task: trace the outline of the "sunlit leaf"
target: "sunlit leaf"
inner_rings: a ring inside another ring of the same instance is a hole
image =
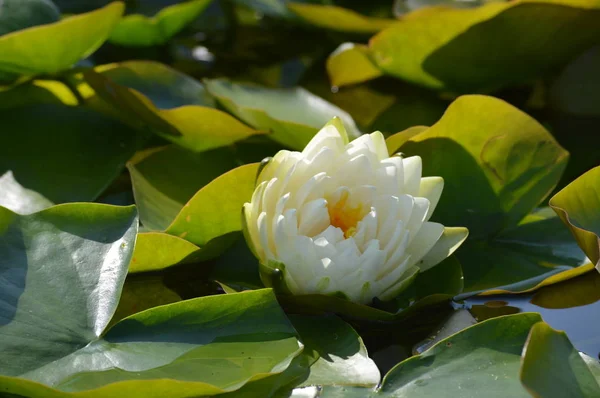
[[[520,0],[507,2],[491,2],[476,8],[426,7],[407,14],[399,21],[372,38],[369,45],[371,57],[384,73],[428,87],[459,92],[476,92],[489,91],[510,85],[522,83],[534,78],[546,75],[563,66],[586,49],[599,43],[600,27],[596,22],[600,14],[600,3],[596,0],[551,0],[545,1]],[[492,56],[489,48],[495,49]]]
[[[0,176],[0,206],[7,208],[12,211],[19,214],[27,214],[37,212],[53,205],[53,203],[37,192],[28,189],[19,184],[15,179],[12,171],[8,171]]]
[[[226,113],[214,108],[215,102],[205,90],[202,84],[191,78],[164,65],[155,62],[139,61],[131,61],[118,64],[108,65],[84,72],[85,82],[91,86],[99,98],[93,97],[89,101],[101,110],[108,105],[110,111],[132,125],[155,133],[179,145],[198,152],[229,145],[259,133]]]
[[[591,397],[600,396],[600,386],[584,360],[580,357],[579,353],[573,346],[564,332],[558,332],[545,323],[541,322],[533,326],[523,352],[523,361],[520,376],[521,381],[527,390],[534,396],[553,398],[560,398],[568,396],[577,397]]]
[[[359,83],[377,78],[383,74],[370,58],[368,46],[351,43],[344,43],[337,48],[328,58],[326,64],[328,75],[333,86],[342,86]]]
[[[350,136],[356,138],[360,133],[353,120],[345,111],[315,95],[299,87],[292,89],[271,89],[255,85],[245,84],[237,84],[221,79],[205,81],[206,87],[213,96],[227,109],[242,120],[257,129],[272,132],[269,137],[295,150],[302,150],[319,129],[335,116],[339,117],[343,122]]]
[[[124,8],[124,4],[120,2],[114,2],[102,8],[88,13],[72,16],[51,24],[36,26],[6,34],[0,37],[0,71],[20,75],[55,74],[71,67],[81,60],[92,54],[108,37],[111,31],[122,15]]]
[[[130,14],[121,19],[110,34],[109,41],[116,44],[127,46],[139,47],[160,45],[165,43],[192,21],[210,4],[211,0],[191,0],[166,7],[152,17],[147,17],[140,14]]]
[[[550,205],[569,229],[577,241],[579,245],[596,267],[600,269],[600,167],[596,167],[583,175],[574,181],[550,199]]]
[[[308,4],[288,2],[287,7],[302,20],[311,25],[326,29],[350,33],[362,33],[366,34],[375,33],[388,27],[395,22],[393,19],[370,17],[360,14],[350,9],[332,5]]]

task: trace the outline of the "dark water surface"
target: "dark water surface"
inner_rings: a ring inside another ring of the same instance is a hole
[[[465,300],[465,304],[475,318],[479,321],[496,316],[521,312],[537,312],[541,314],[545,322],[555,329],[564,330],[577,349],[595,358],[600,358],[600,274],[595,270],[568,281],[545,287],[529,295],[508,295],[481,297],[475,297]]]

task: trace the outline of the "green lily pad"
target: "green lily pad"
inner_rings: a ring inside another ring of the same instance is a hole
[[[542,320],[538,313],[524,313],[494,318],[469,327],[442,340],[429,349],[398,364],[385,377],[377,390],[346,386],[324,385],[314,391],[307,389],[298,391],[297,397],[383,397],[440,397],[479,396],[483,394],[489,397],[531,397],[519,381],[519,371],[521,363],[521,354],[532,326]]]
[[[550,205],[560,218],[567,226],[581,248],[596,267],[600,269],[600,167],[596,167],[581,176],[574,181],[550,199]]]
[[[68,69],[91,54],[102,45],[124,12],[124,4],[120,2],[114,2],[104,7],[88,13],[72,16],[50,24],[31,27],[0,36],[0,72],[29,76],[44,74],[55,74]]]
[[[294,3],[290,2],[286,5],[293,13],[306,23],[320,28],[349,33],[372,34],[380,31],[390,26],[396,21],[392,19],[365,16],[350,9],[332,5]]]
[[[75,394],[86,397],[102,397],[124,394],[133,397],[182,397],[212,395],[239,389],[246,383],[283,372],[302,349],[293,328],[279,307],[272,293],[266,290],[229,295],[213,296],[184,301],[147,310],[127,318],[116,324],[102,337],[60,359],[17,377],[0,376],[4,391],[32,397],[66,397]]]
[[[563,66],[586,49],[600,42],[600,27],[596,22],[600,15],[600,4],[596,1],[574,0],[522,1],[492,2],[476,8],[426,7],[407,14],[398,22],[373,37],[369,45],[371,57],[384,73],[431,88],[462,93],[485,92],[524,82],[546,75]],[[489,48],[495,48],[492,57]]]
[[[357,137],[360,133],[353,120],[345,111],[300,87],[289,89],[272,89],[250,84],[236,84],[223,79],[205,80],[206,88],[219,102],[223,106],[237,117],[257,129],[271,132],[270,138],[286,146],[296,150],[302,150],[319,129],[335,116],[339,117],[343,122],[351,138]]]
[[[4,0],[0,6],[0,36],[5,34],[34,26],[56,22],[60,19],[60,12],[56,6],[49,0]]]
[[[138,222],[135,207],[119,207],[97,204],[66,204],[52,207],[34,214],[20,216],[4,208],[0,208],[0,228],[3,244],[0,248],[0,268],[2,275],[0,294],[0,337],[0,346],[3,353],[2,376],[19,376],[64,357],[100,336],[115,311],[134,245]]]
[[[200,248],[187,240],[162,232],[144,232],[138,234],[134,253],[129,268],[129,274],[144,272],[159,271],[174,265],[195,262],[201,260],[203,256]]]
[[[36,192],[54,203],[94,200],[123,170],[125,163],[142,144],[142,138],[128,126],[82,107],[73,107],[51,104],[6,109],[0,111],[3,133],[0,139],[0,174],[11,170],[16,180],[25,188]]]
[[[139,209],[141,222],[148,229],[158,231],[164,230],[172,223],[184,206],[196,193],[200,189],[219,176],[237,166],[233,153],[229,148],[218,149],[199,153],[192,152],[174,145],[150,149],[140,153],[128,163],[136,204]]]
[[[388,143],[405,141],[398,149],[408,156],[419,155],[423,158],[423,174],[443,177],[445,181],[444,191],[432,219],[447,225],[464,225],[469,229],[470,238],[456,254],[464,273],[465,293],[481,292],[492,289],[489,293],[526,291],[543,285],[545,280],[553,276],[555,281],[561,280],[557,274],[585,264],[585,258],[569,236],[560,230],[557,218],[545,208],[527,216],[554,189],[566,164],[569,155],[540,124],[514,107],[498,99],[482,96],[462,96],[452,103],[440,121],[430,128],[415,135],[404,133],[389,138]],[[563,274],[564,278],[576,276],[572,271]]]
[[[600,396],[600,387],[599,382],[594,376],[588,366],[571,343],[565,333],[554,330],[547,324],[540,322],[533,326],[523,352],[523,360],[520,375],[521,382],[533,396],[553,398],[569,397],[593,397]]]
[[[303,354],[313,357],[307,377],[299,386],[320,385],[329,383],[339,385],[346,385],[370,387],[376,387],[380,380],[380,373],[375,363],[369,357],[361,338],[352,327],[334,315],[318,316],[305,316],[295,315],[290,318],[302,341],[305,346]]]
[[[201,14],[212,0],[192,0],[166,7],[160,11],[153,17],[149,17],[139,14],[134,14],[128,15],[121,19],[110,34],[109,41],[115,44],[124,46],[141,47],[161,45],[165,43],[184,28]]]
[[[44,209],[53,205],[53,203],[37,192],[28,189],[19,184],[14,178],[12,171],[8,171],[0,176],[0,205],[18,214],[30,214]]]
[[[371,80],[383,75],[382,71],[378,67],[370,58],[369,50],[367,46],[353,43],[343,43],[329,56],[326,62],[327,70],[332,86],[342,86],[360,83]]]
[[[254,188],[255,181],[259,168],[259,164],[255,163],[242,166],[228,172],[217,178],[196,193],[184,207],[166,231],[167,233],[178,236],[202,247],[215,239],[230,233],[242,230],[241,208],[244,203],[250,201]]]
[[[283,397],[288,395],[294,387],[325,383],[330,383],[338,385],[359,385],[367,387],[373,387],[380,381],[380,375],[376,365],[368,356],[366,349],[359,335],[346,323],[334,315],[312,316],[291,315],[290,319],[298,332],[304,347],[303,351],[284,372],[246,385],[238,391],[223,395],[224,398],[236,397],[257,398]]]
[[[183,147],[199,152],[229,145],[254,135],[263,133],[252,129],[226,113],[214,108],[216,102],[206,92],[202,84],[191,78],[160,63],[143,61],[131,61],[118,64],[107,65],[83,72],[84,80],[94,91],[96,95],[86,99],[91,106],[115,115],[132,125],[140,129],[153,132]]]

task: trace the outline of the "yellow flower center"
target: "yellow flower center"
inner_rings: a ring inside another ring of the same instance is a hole
[[[328,204],[328,211],[331,225],[339,228],[343,231],[345,238],[349,238],[355,234],[357,230],[356,226],[360,220],[364,217],[365,213],[364,208],[366,207],[361,203],[355,207],[350,207],[348,203],[348,192],[344,192],[341,197],[336,203]]]

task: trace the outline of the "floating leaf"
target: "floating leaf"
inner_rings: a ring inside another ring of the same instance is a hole
[[[206,87],[213,96],[228,110],[245,122],[258,129],[273,132],[269,137],[280,143],[296,150],[302,150],[319,129],[335,116],[341,119],[351,137],[357,137],[360,133],[350,115],[336,106],[299,87],[292,89],[271,89],[259,86],[247,84],[235,84],[223,79],[205,80]]]
[[[202,258],[201,248],[182,238],[161,232],[145,232],[138,235],[134,253],[129,268],[129,273],[149,272],[162,270],[174,265],[198,261]]]
[[[349,43],[342,43],[328,58],[326,64],[328,75],[333,86],[342,86],[359,83],[377,78],[383,74],[370,58],[368,47],[364,45]]]
[[[200,246],[206,245],[214,239],[230,233],[242,230],[241,210],[244,203],[250,200],[254,189],[255,179],[259,169],[259,164],[255,163],[242,166],[228,172],[217,178],[196,193],[190,200],[167,229],[167,233],[181,237]]]
[[[456,92],[482,92],[522,83],[547,74],[565,65],[578,54],[599,42],[600,27],[596,22],[600,16],[600,5],[597,1],[573,0],[520,0],[507,2],[491,2],[480,7],[462,9],[445,7],[425,8],[407,14],[401,20],[372,38],[369,45],[371,57],[384,73],[431,88],[448,90]],[[490,48],[495,52],[490,56]]]
[[[90,201],[96,199],[101,193],[123,170],[125,163],[142,143],[142,139],[132,129],[121,123],[84,108],[50,104],[16,108],[0,111],[3,133],[0,139],[0,174],[11,170],[16,180],[24,187],[39,193],[52,202],[57,203],[77,201]]]
[[[228,148],[218,149],[199,153],[191,152],[174,145],[151,149],[140,153],[128,163],[136,204],[139,208],[140,218],[145,227],[152,230],[165,230],[173,221],[186,204],[200,189],[219,176],[237,166],[232,150]]]
[[[591,397],[600,396],[600,386],[584,360],[580,357],[579,353],[573,346],[564,332],[558,332],[545,323],[539,322],[533,326],[523,352],[523,360],[520,375],[521,382],[534,397],[561,398],[566,396],[577,397]]]
[[[369,17],[358,13],[350,9],[332,5],[310,4],[288,2],[287,7],[302,20],[311,25],[325,29],[350,33],[359,33],[366,34],[375,33],[390,26],[396,20],[385,18]]]
[[[191,0],[166,7],[152,17],[147,17],[140,14],[134,14],[128,15],[121,19],[110,34],[109,41],[113,43],[125,46],[141,47],[161,45],[165,43],[201,14],[208,5],[210,4],[211,0]]]
[[[14,178],[12,171],[8,171],[1,176],[0,177],[0,206],[7,208],[12,211],[19,214],[27,214],[37,212],[53,205],[53,203],[37,192],[28,189],[19,184]]]
[[[517,109],[498,99],[482,96],[463,96],[451,104],[441,120],[430,128],[412,136],[400,146],[399,150],[408,156],[419,155],[423,158],[423,175],[444,177],[445,182],[444,191],[432,219],[447,225],[464,225],[470,230],[470,238],[456,255],[462,266],[465,280],[465,293],[481,292],[497,287],[488,293],[525,291],[542,286],[547,278],[554,276],[554,281],[576,276],[572,271],[559,277],[555,274],[586,264],[585,258],[567,234],[561,231],[557,218],[547,209],[541,210],[525,218],[553,189],[565,167],[568,155],[539,123]],[[388,143],[404,141],[408,132],[388,138]]]
[[[361,338],[352,327],[334,315],[316,316],[305,316],[295,315],[290,318],[305,347],[303,355],[313,356],[307,378],[302,382],[301,386],[330,384],[375,387],[380,382],[380,373],[376,365],[369,357],[366,349]],[[318,329],[314,325],[319,325]]]
[[[133,397],[182,397],[210,395],[237,390],[248,382],[283,372],[302,349],[295,335],[295,331],[279,307],[270,290],[264,289],[259,291],[199,298],[154,308],[129,317],[116,324],[101,339],[95,338],[84,347],[72,346],[70,354],[16,377],[0,376],[4,392],[32,397],[66,397],[75,393],[87,397],[102,397],[124,394]],[[30,355],[39,354],[37,350]]]
[[[70,68],[79,61],[92,54],[108,37],[111,31],[122,15],[125,6],[120,2],[114,2],[104,7],[88,13],[72,16],[51,24],[36,26],[6,34],[0,37],[0,72],[29,76],[43,74],[55,74]]]
[[[97,95],[103,102],[98,103],[98,98],[91,97],[92,105],[103,109],[108,105],[111,112],[117,115],[127,122],[139,128],[151,131],[179,145],[198,152],[229,145],[254,135],[262,133],[250,128],[226,113],[214,108],[215,102],[206,92],[202,84],[191,78],[164,65],[155,62],[139,61],[131,61],[118,64],[107,65],[83,72],[85,82],[91,86]]]
[[[1,375],[19,376],[64,357],[101,335],[115,311],[134,245],[137,228],[136,211],[134,207],[119,207],[97,204],[66,204],[52,207],[35,214],[20,216],[0,207],[0,227],[2,242],[0,249],[0,269],[3,277],[0,281],[0,349],[3,353]],[[6,390],[6,384],[0,382]]]
[[[567,226],[577,241],[578,244],[595,266],[600,270],[600,167],[596,167],[581,176],[566,187],[550,199],[550,205],[560,218]]]
[[[413,398],[438,397],[477,396],[484,392],[489,397],[531,397],[519,382],[519,370],[521,362],[521,353],[531,327],[542,319],[538,314],[525,313],[516,315],[504,316],[485,321],[467,328],[442,340],[423,353],[412,357],[396,365],[384,378],[379,389],[375,390],[354,387],[325,385],[314,393],[307,389],[304,397],[409,397]]]

